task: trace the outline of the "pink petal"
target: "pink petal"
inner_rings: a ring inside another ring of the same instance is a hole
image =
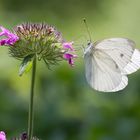
[[[6,140],[6,137],[5,132],[1,131],[0,134],[0,140]]]
[[[62,56],[66,59],[69,59],[73,57],[73,55],[68,53],[66,53]]]
[[[74,60],[72,60],[78,56],[76,55],[74,55],[69,53],[65,53],[63,56],[63,58],[64,58],[68,61],[71,66],[75,65],[74,64]]]
[[[64,42],[63,45],[64,49],[70,49],[72,52],[74,50],[72,46],[73,44],[73,42]]]
[[[1,46],[6,45],[8,46],[9,44],[9,46],[14,44],[18,39],[19,41],[19,37],[16,35],[12,33],[8,30],[1,26],[0,25],[1,33],[0,31],[0,36],[4,36],[7,38],[2,39],[1,41],[0,39],[0,44]]]

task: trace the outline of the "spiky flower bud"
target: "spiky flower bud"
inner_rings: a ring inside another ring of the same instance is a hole
[[[18,59],[23,60],[22,66],[28,62],[31,62],[33,57],[35,57],[39,60],[45,60],[43,61],[47,64],[48,68],[50,65],[57,64],[59,61],[64,59],[68,61],[70,65],[73,65],[74,63],[73,59],[77,57],[74,53],[75,53],[75,51],[72,46],[73,44],[73,42],[66,42],[62,37],[61,33],[56,30],[53,26],[48,25],[44,23],[25,23],[15,27],[13,30],[14,32],[12,33],[8,30],[1,26],[0,27],[1,31],[0,36],[5,36],[6,38],[0,40],[0,44],[1,46],[5,45],[6,46],[10,46],[9,48],[9,52],[13,57]],[[23,71],[23,66],[22,69]]]

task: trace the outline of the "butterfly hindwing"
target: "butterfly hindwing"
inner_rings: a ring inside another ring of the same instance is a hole
[[[140,51],[137,49],[135,49],[132,55],[131,60],[124,68],[124,73],[126,74],[130,74],[136,72],[140,67]]]

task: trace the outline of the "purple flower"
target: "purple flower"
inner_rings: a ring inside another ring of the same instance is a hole
[[[1,36],[6,38],[1,39],[0,42],[0,46],[6,45],[4,46],[10,46],[14,44],[18,39],[19,41],[19,37],[15,34],[12,33],[8,30],[1,26],[0,27],[1,31],[0,34],[0,38]]]
[[[64,42],[63,45],[64,49],[71,49],[69,50],[74,51],[73,46],[72,48],[73,42]]]
[[[64,53],[63,58],[67,60],[70,65],[73,66],[74,64],[74,58],[77,58],[77,55],[71,53],[75,52],[74,51],[72,44],[73,46],[73,42],[64,42],[63,45],[63,47],[66,51],[66,53]]]
[[[2,131],[0,131],[0,140],[6,140],[6,136],[4,132]]]
[[[66,61],[67,59],[69,63],[72,67],[74,64],[74,60],[72,60],[78,56],[76,55],[74,55],[69,53],[65,53],[63,56],[64,59],[65,57]]]

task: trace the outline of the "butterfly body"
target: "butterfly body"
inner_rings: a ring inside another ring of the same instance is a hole
[[[85,63],[86,79],[90,86],[96,90],[104,92],[113,92],[121,90],[127,86],[128,82],[128,80],[127,75],[132,73],[136,71],[140,68],[140,51],[137,49],[135,49],[135,43],[131,40],[124,38],[111,38],[109,39],[104,39],[104,40],[93,43],[92,42],[88,43],[87,47],[85,50],[84,55]]]

